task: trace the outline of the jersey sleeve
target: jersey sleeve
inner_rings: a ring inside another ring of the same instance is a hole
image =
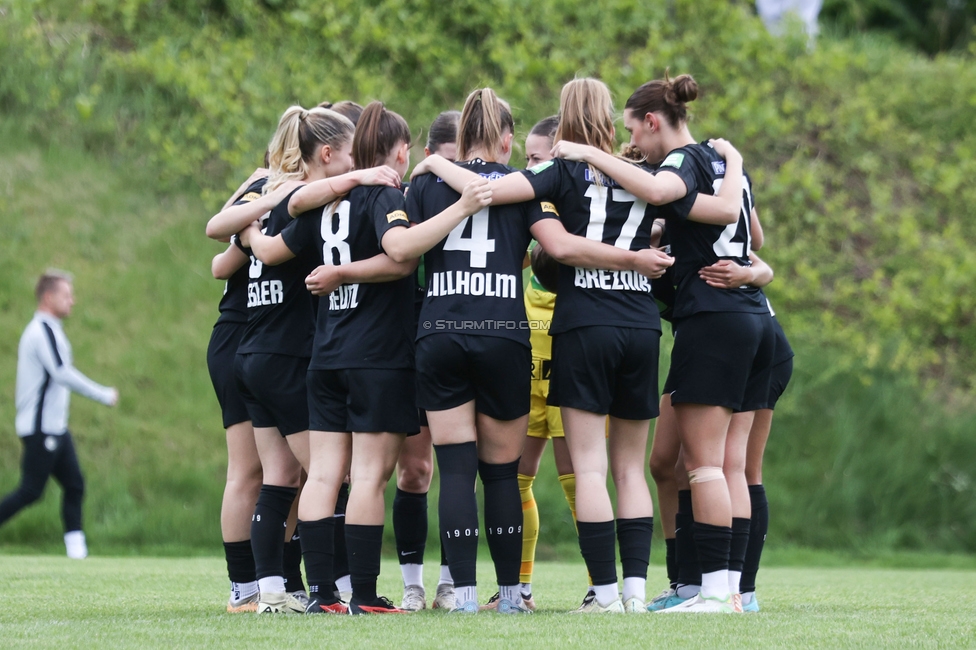
[[[524,203],[524,209],[526,214],[527,226],[530,227],[539,222],[547,218],[559,219],[559,215],[558,211],[553,203],[549,201],[540,201],[534,200]]]
[[[527,179],[533,188],[536,197],[543,199],[551,198],[558,195],[563,176],[564,165],[562,159],[554,159],[540,164],[521,172]]]
[[[307,249],[312,247],[316,242],[316,235],[320,227],[321,219],[326,218],[322,209],[316,209],[297,217],[287,224],[280,234],[285,245],[297,256]]]
[[[422,200],[423,190],[431,174],[426,174],[417,178],[409,187],[405,195],[405,210],[408,216],[409,223],[420,223],[424,221],[424,214]]]
[[[263,189],[267,181],[267,178],[261,178],[254,182],[246,188],[242,195],[232,204],[235,205],[240,205],[251,202],[261,197]]]
[[[393,188],[384,188],[373,203],[370,215],[372,219],[377,239],[381,250],[383,237],[390,229],[401,227],[408,227],[410,222],[406,211],[406,200],[402,194]]]
[[[678,175],[684,183],[687,190],[685,196],[671,203],[661,207],[663,215],[683,219],[687,219],[690,213],[696,197],[699,192],[711,194],[711,188],[701,188],[695,168],[695,163],[690,151],[680,147],[669,154],[654,173],[656,175],[667,172]]]

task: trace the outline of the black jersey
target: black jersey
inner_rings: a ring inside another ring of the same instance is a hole
[[[216,324],[227,323],[246,323],[248,318],[247,311],[247,298],[248,268],[245,264],[239,269],[226,281],[224,292],[219,304],[219,310],[220,314]],[[260,197],[267,178],[261,178],[251,184],[233,205],[239,205],[250,202]]]
[[[555,212],[569,233],[628,250],[649,249],[651,227],[658,210],[620,187],[618,183],[605,175],[597,178],[587,164],[556,158],[523,172],[533,187],[537,197],[550,204],[547,208]],[[660,315],[652,294],[651,281],[639,272],[581,268],[559,265],[558,292],[550,333],[555,334],[586,326],[611,326],[660,330]]]
[[[312,250],[276,266],[266,265],[255,258],[249,249],[241,248],[252,258],[248,272],[247,301],[248,319],[238,352],[242,354],[251,353],[266,353],[309,358],[311,354],[315,322],[315,302],[305,286],[305,278],[318,265]],[[272,237],[282,232],[292,221],[287,206],[293,192],[272,210],[262,230],[267,235]]]
[[[414,277],[408,276],[392,282],[344,284],[320,301],[310,370],[341,369],[408,369],[414,366]],[[383,235],[392,228],[408,226],[403,194],[394,188],[383,186],[358,186],[338,203],[314,209],[299,216],[282,232],[284,243],[297,255],[311,253],[319,264],[340,265],[371,258],[382,253],[381,244]]]
[[[726,226],[700,223],[687,219],[694,201],[686,201],[698,193],[716,195],[725,176],[725,162],[712,147],[706,144],[693,144],[673,150],[661,164],[657,173],[671,172],[677,174],[684,182],[688,190],[688,197],[662,207],[671,237],[675,274],[676,294],[673,318],[678,320],[699,312],[734,312],[761,313],[768,312],[765,297],[759,288],[746,286],[731,290],[712,287],[699,277],[698,271],[723,259],[731,260],[743,266],[750,266],[749,254],[751,247],[750,216],[753,205],[751,187],[748,178],[744,178],[742,207],[738,221]]]
[[[652,280],[653,295],[658,305],[660,312],[660,317],[670,323],[673,319],[673,312],[675,301],[675,284],[674,265],[666,269],[665,273],[660,277]],[[666,226],[660,241],[660,247],[669,254],[671,254],[671,239],[668,230]]]
[[[425,254],[426,291],[417,330],[418,339],[430,334],[448,332],[509,338],[529,347],[529,333],[523,300],[522,264],[531,237],[529,227],[545,217],[538,201],[509,205],[489,206],[466,218],[443,240]],[[415,180],[405,199],[411,222],[420,223],[438,214],[456,202],[461,196],[434,174],[425,174]],[[517,170],[502,164],[476,160],[457,164],[490,180],[500,178]]]

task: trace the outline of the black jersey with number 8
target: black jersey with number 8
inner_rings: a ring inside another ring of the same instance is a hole
[[[544,217],[538,202],[526,202],[521,204],[489,206],[464,219],[448,236],[425,254],[426,291],[417,332],[418,339],[430,334],[448,332],[509,338],[529,347],[529,331],[523,303],[522,263],[531,238],[529,227]],[[461,196],[434,174],[426,174],[416,178],[407,195],[407,211],[412,222],[420,223],[438,214],[456,202]],[[517,170],[505,165],[476,159],[459,165],[492,181]]]
[[[657,209],[623,189],[612,179],[604,175],[596,176],[587,164],[556,158],[523,172],[533,187],[538,198],[552,204],[565,228],[569,233],[624,249],[633,251],[649,248],[651,230]],[[550,334],[556,334],[587,326],[611,326],[661,330],[659,311],[652,295],[651,281],[639,272],[581,268],[559,265],[558,292]]]
[[[749,254],[751,247],[750,216],[752,208],[752,193],[748,179],[744,177],[742,206],[738,221],[726,226],[701,223],[687,219],[693,204],[684,199],[662,207],[671,239],[675,263],[676,294],[673,318],[678,320],[700,312],[731,312],[768,313],[765,297],[759,288],[746,286],[731,290],[712,287],[699,277],[699,270],[722,259],[731,260],[743,266],[750,266]],[[718,193],[725,175],[725,162],[712,147],[706,144],[693,144],[673,150],[662,163],[657,173],[671,172],[677,174],[685,183],[690,197],[699,193],[713,195]]]
[[[412,275],[391,282],[343,284],[319,301],[319,311],[310,370],[341,369],[408,369],[414,366],[413,319],[414,280]],[[320,264],[337,266],[371,258],[382,253],[381,244],[383,236],[389,229],[408,226],[403,194],[395,188],[383,186],[358,186],[339,202],[299,215],[282,233],[283,242],[297,255],[310,251]]]

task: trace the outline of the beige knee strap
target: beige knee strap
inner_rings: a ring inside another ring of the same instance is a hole
[[[707,467],[701,467],[688,471],[689,483],[693,484],[719,480],[726,480],[722,468],[718,467]]]

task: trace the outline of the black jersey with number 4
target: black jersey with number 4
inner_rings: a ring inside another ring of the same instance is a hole
[[[339,369],[408,369],[414,366],[414,277],[408,276],[391,282],[345,284],[319,300],[319,310],[310,370]],[[358,186],[337,204],[315,209],[298,216],[282,233],[283,241],[295,255],[312,254],[318,264],[341,265],[371,258],[382,253],[381,242],[384,234],[394,228],[408,226],[403,194],[396,189],[384,186]]]
[[[249,249],[241,248],[252,258],[248,273],[247,299],[248,319],[238,351],[242,354],[251,353],[266,353],[309,358],[311,354],[315,322],[315,302],[305,286],[305,278],[317,265],[311,250],[282,264],[274,266],[264,264],[255,258]],[[292,221],[287,206],[293,192],[273,209],[262,231],[271,238],[283,231]]]
[[[632,251],[649,248],[651,227],[658,210],[621,188],[614,180],[604,175],[596,177],[587,164],[556,158],[523,172],[535,190],[536,197],[555,206],[559,218],[569,233]],[[651,281],[639,272],[581,268],[559,265],[558,292],[550,334],[556,334],[585,326],[611,326],[660,330],[659,310],[652,296]]]
[[[430,334],[448,332],[509,338],[529,347],[529,331],[523,301],[522,265],[531,236],[529,228],[544,217],[538,201],[487,207],[466,218],[443,240],[425,254],[426,291],[417,332],[418,339]],[[434,174],[426,174],[416,178],[406,198],[407,209],[411,222],[420,223],[435,216],[455,203],[461,196]],[[517,170],[502,164],[475,159],[458,165],[491,180],[502,177]]]
[[[216,324],[227,323],[246,323],[248,318],[247,309],[248,266],[244,265],[239,269],[226,281],[224,292],[218,307],[220,314]],[[250,202],[260,197],[267,178],[261,178],[251,184],[233,205],[239,205]]]
[[[712,287],[699,277],[699,270],[723,259],[730,260],[742,266],[750,266],[749,254],[751,247],[750,216],[752,208],[751,186],[745,177],[742,204],[738,221],[726,226],[708,224],[692,221],[688,217],[693,203],[683,199],[661,207],[666,217],[674,257],[676,292],[673,319],[678,320],[700,312],[729,312],[768,313],[765,297],[759,288],[746,286],[735,289],[725,289]],[[658,174],[668,172],[676,174],[683,180],[688,190],[688,196],[699,194],[717,195],[725,175],[725,160],[708,144],[691,144],[672,151],[660,165]]]

